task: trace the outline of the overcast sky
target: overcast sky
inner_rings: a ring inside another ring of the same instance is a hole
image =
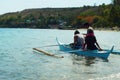
[[[100,5],[104,3],[106,4],[110,4],[112,0],[1,0],[0,3],[0,14],[2,14],[10,12],[14,12],[21,11],[25,9],[36,8],[49,8],[47,7],[52,8],[60,8],[63,7],[61,8],[68,7],[81,7],[85,5],[91,5],[89,6],[93,5],[91,6],[95,5],[93,4]]]

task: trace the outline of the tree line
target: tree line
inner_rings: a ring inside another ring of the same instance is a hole
[[[120,1],[118,0],[113,0],[111,4],[106,5],[104,4],[97,6],[87,6],[72,8],[51,8],[33,9],[28,9],[18,12],[11,13],[7,13],[2,15],[0,15],[0,27],[6,28],[45,28],[54,28],[69,29],[84,28],[84,24],[88,23],[94,27],[97,28],[111,28],[116,26],[116,27],[120,28],[120,14]]]

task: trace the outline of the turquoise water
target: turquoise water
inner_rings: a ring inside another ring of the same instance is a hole
[[[108,61],[103,60],[98,58],[91,60],[86,60],[84,57],[73,55],[59,51],[59,50],[58,46],[44,47],[40,46],[53,45],[57,44],[55,40],[57,36],[59,40],[65,43],[71,43],[73,40],[73,34],[74,30],[70,30],[44,29],[18,29],[0,28],[0,80],[120,80],[120,63],[119,65],[120,59],[120,55],[116,55],[112,54],[109,56]],[[114,45],[116,49],[120,49],[120,32],[110,31],[98,31],[96,30],[95,32],[98,42],[102,48],[109,49],[110,49],[112,45]],[[56,58],[45,55],[43,53],[37,52],[31,49],[35,47],[47,51],[58,56],[64,56],[64,58]],[[86,30],[80,30],[81,33],[86,33]]]

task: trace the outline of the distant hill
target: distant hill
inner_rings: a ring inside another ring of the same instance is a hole
[[[98,6],[90,6],[67,8],[44,8],[30,9],[26,9],[22,11],[18,12],[11,13],[7,13],[2,15],[0,15],[0,27],[6,28],[55,28],[70,29],[83,28],[83,25],[86,23],[88,23],[95,27],[102,27],[109,26],[109,23],[106,23],[109,21],[107,21],[108,19],[111,7],[111,5],[103,5],[105,4]]]

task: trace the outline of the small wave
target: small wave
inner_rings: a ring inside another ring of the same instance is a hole
[[[120,73],[116,73],[118,74],[112,74],[104,77],[100,77],[93,79],[88,79],[91,80],[120,80]]]

